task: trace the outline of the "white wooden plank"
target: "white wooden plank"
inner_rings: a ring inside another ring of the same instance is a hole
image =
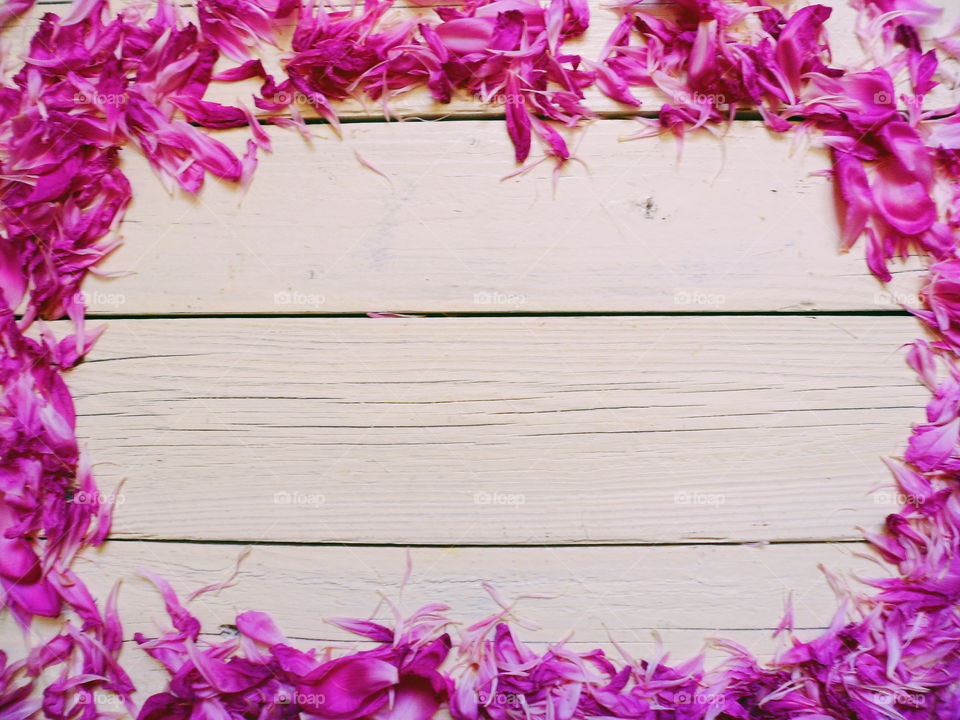
[[[633,318],[217,319],[113,321],[88,363],[68,376],[81,416],[79,424],[106,492],[126,478],[113,532],[127,538],[472,544],[509,544],[856,539],[855,525],[875,525],[893,506],[867,491],[889,479],[879,457],[897,452],[926,400],[895,349],[912,338],[917,326],[905,317],[684,317]]]
[[[791,152],[790,141],[770,135],[759,123],[738,123],[721,142],[705,133],[688,137],[678,164],[676,143],[668,137],[622,144],[617,140],[635,130],[633,121],[602,121],[586,131],[580,151],[590,170],[573,167],[552,192],[550,169],[542,165],[533,175],[500,182],[511,167],[508,139],[501,124],[481,121],[348,125],[345,143],[334,140],[323,127],[310,148],[293,132],[274,131],[274,153],[263,158],[251,188],[243,198],[234,188],[211,182],[199,198],[169,197],[141,158],[128,154],[124,165],[133,182],[135,199],[122,229],[126,243],[104,264],[104,271],[136,273],[128,277],[90,281],[86,288],[92,310],[104,313],[334,313],[375,311],[442,312],[644,311],[877,310],[914,302],[918,263],[902,271],[896,294],[888,293],[867,273],[861,249],[841,256],[832,189],[827,178],[810,176],[829,164],[823,151]],[[237,148],[245,142],[245,131],[219,134]],[[359,164],[355,151],[386,174],[389,182]]]
[[[447,602],[452,620],[470,624],[498,610],[480,584],[489,580],[507,599],[533,594],[547,597],[522,599],[517,606],[517,615],[538,625],[522,634],[532,642],[556,642],[569,635],[580,644],[599,644],[609,639],[646,645],[652,641],[650,631],[696,631],[703,637],[734,631],[769,631],[778,625],[788,594],[793,598],[798,629],[825,627],[836,608],[834,595],[817,565],[823,563],[843,577],[852,572],[884,575],[883,569],[854,554],[866,552],[861,544],[812,543],[760,547],[740,546],[469,548],[414,548],[411,552],[414,574],[401,596],[397,596],[407,553],[403,548],[357,547],[256,546],[242,562],[236,585],[201,597],[190,606],[209,634],[231,626],[237,613],[250,609],[269,611],[289,637],[322,642],[354,642],[358,638],[323,621],[324,616],[375,617],[382,621],[393,621],[389,609],[381,604],[381,591],[408,612],[428,602]],[[104,597],[117,580],[123,580],[119,606],[126,640],[138,632],[153,638],[166,619],[159,593],[137,573],[144,567],[167,578],[183,597],[197,588],[229,577],[243,548],[235,545],[129,542],[112,542],[103,551],[87,551],[76,567],[96,597]],[[41,635],[51,623],[34,628]]]

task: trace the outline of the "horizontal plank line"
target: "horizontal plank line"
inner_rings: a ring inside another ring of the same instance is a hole
[[[449,549],[460,548],[520,549],[581,548],[630,548],[634,547],[651,548],[663,547],[667,548],[713,546],[801,546],[833,544],[855,545],[864,543],[862,539],[847,538],[839,539],[800,539],[786,540],[774,539],[764,542],[739,542],[719,540],[641,542],[618,541],[612,542],[522,543],[490,543],[486,542],[468,543],[392,542],[285,541],[281,540],[259,540],[255,541],[187,538],[154,538],[110,536],[109,543],[146,543],[194,545],[225,546],[307,547],[382,548],[386,549],[405,548]]]
[[[479,109],[474,113],[452,113],[424,112],[417,115],[405,115],[400,117],[372,116],[349,116],[337,119],[339,125],[381,124],[407,122],[446,122],[483,121],[504,122],[506,118],[505,113],[487,111]],[[657,119],[661,116],[661,108],[651,109],[598,110],[594,112],[594,120],[608,120]],[[764,122],[764,116],[757,110],[745,108],[733,113],[732,122]],[[945,107],[931,110],[931,119],[940,119],[952,117],[955,113],[955,108]],[[321,117],[302,118],[306,125],[330,126],[331,122]],[[791,124],[799,124],[805,121],[802,116],[791,116],[782,119]],[[275,125],[269,117],[256,118],[261,126],[270,126]],[[549,120],[546,116],[536,113],[531,113],[540,119]],[[205,128],[201,123],[190,122],[194,127]],[[901,110],[901,116],[906,117],[906,113]],[[661,104],[669,104],[665,98]]]
[[[713,311],[580,311],[476,312],[465,311],[447,312],[406,310],[368,311],[372,313],[393,313],[421,318],[561,318],[589,317],[593,318],[614,317],[783,317],[906,317],[912,314],[906,310],[879,309],[875,310],[855,310]],[[371,317],[367,312],[302,313],[198,312],[168,313],[105,313],[91,312],[86,317],[95,320],[167,320],[190,319],[357,319],[379,320],[392,318]]]
[[[381,116],[351,117],[338,118],[338,124],[378,124],[400,122],[440,122],[485,121],[503,122],[506,117],[504,112],[490,112],[479,109],[474,113],[449,113],[427,112],[413,116],[406,115],[401,118],[396,118]],[[657,109],[648,109],[594,111],[595,118],[602,120],[628,120],[637,118],[656,119],[660,117],[661,111]],[[752,122],[763,121],[763,117],[757,110],[745,109],[734,112],[733,122]],[[327,119],[319,117],[303,118],[306,125],[331,125]],[[268,117],[258,118],[259,125],[274,125]],[[803,120],[800,116],[787,118],[787,122],[798,123]],[[534,114],[541,119],[550,119],[543,115]],[[944,109],[944,117],[952,114]],[[198,127],[205,127],[198,123],[190,123]]]
[[[670,631],[706,633],[705,638],[714,637],[710,633],[722,635],[733,632],[745,632],[770,633],[777,629],[777,625],[765,624],[766,625],[734,627],[698,626],[669,628]],[[332,634],[324,635],[321,630],[316,636],[294,635],[285,635],[288,640],[306,642],[340,644],[354,642],[363,646],[376,644],[372,641],[364,641],[359,637],[355,640],[345,640]],[[202,631],[199,635],[203,638],[222,638],[227,634],[232,635],[236,630],[236,625],[229,623],[219,623],[220,632]],[[568,647],[591,646],[598,645],[599,641],[572,639],[563,644]],[[818,625],[793,625],[794,631],[815,631],[827,629],[826,624]],[[634,627],[629,630],[634,633],[663,632],[665,628],[653,627]],[[555,644],[556,641],[544,640],[524,640],[525,644],[535,646],[548,643]],[[139,646],[136,640],[124,639],[123,643],[132,647]],[[147,640],[155,639],[159,636],[155,633],[142,633]],[[619,642],[619,644],[628,646],[636,641]]]
[[[380,124],[408,122],[444,122],[483,121],[504,122],[506,118],[505,113],[484,111],[483,106],[474,113],[452,113],[426,112],[416,115],[405,115],[401,117],[372,116],[349,116],[337,119],[340,125]],[[605,120],[660,119],[661,107],[656,109],[646,109],[600,110],[594,111],[594,119]],[[765,119],[759,111],[747,108],[734,112],[731,122],[763,122]],[[952,117],[955,113],[955,108],[950,107],[931,109],[930,119],[942,119]],[[331,122],[321,117],[302,118],[306,125],[330,126]],[[800,124],[806,119],[798,115],[780,119],[792,124]],[[256,119],[261,126],[273,126],[272,119],[268,116]],[[539,113],[531,113],[537,117],[546,120],[551,119]],[[199,128],[207,127],[199,123],[189,122]],[[901,114],[905,119],[906,113],[901,110]],[[665,98],[661,104],[669,104]]]

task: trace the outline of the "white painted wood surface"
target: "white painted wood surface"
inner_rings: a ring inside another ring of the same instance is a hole
[[[910,422],[921,420],[923,395],[895,347],[913,338],[914,320],[900,317],[690,317],[627,318],[199,319],[113,321],[88,362],[70,375],[85,436],[105,488],[127,479],[114,531],[121,537],[259,541],[436,543],[451,544],[804,540],[856,538],[858,524],[875,524],[886,510],[867,490],[889,480],[878,455],[896,451]]]
[[[126,242],[105,264],[103,270],[134,275],[90,282],[86,288],[92,310],[108,314],[197,313],[532,312],[858,310],[889,309],[916,303],[916,265],[902,271],[891,294],[865,272],[861,248],[841,256],[830,180],[810,175],[828,167],[826,154],[815,150],[791,152],[791,141],[771,135],[758,123],[737,123],[722,141],[704,132],[687,137],[679,163],[673,138],[617,142],[636,128],[634,121],[608,119],[586,130],[579,151],[590,171],[574,165],[553,193],[550,169],[543,165],[533,176],[500,181],[512,168],[508,139],[500,121],[346,125],[344,143],[334,140],[327,129],[312,126],[321,136],[309,147],[298,134],[275,129],[273,154],[263,157],[252,186],[243,198],[234,188],[211,182],[199,198],[169,197],[140,157],[125,155],[136,197],[121,231]],[[246,140],[245,130],[217,134],[238,149]],[[359,164],[355,151],[391,178],[389,182]]]
[[[158,596],[135,572],[141,566],[162,573],[183,593],[227,576],[244,543],[265,542],[244,563],[236,585],[193,604],[211,634],[247,608],[271,611],[290,635],[309,645],[346,639],[318,618],[370,612],[380,590],[395,591],[407,543],[449,546],[413,548],[414,574],[403,605],[445,600],[458,620],[473,621],[493,609],[479,585],[489,579],[508,596],[537,592],[557,597],[522,602],[520,614],[542,625],[524,636],[536,642],[557,641],[572,631],[579,646],[610,646],[605,628],[636,656],[651,656],[655,629],[679,659],[697,652],[711,634],[736,639],[766,658],[786,594],[793,591],[799,624],[807,637],[828,622],[835,606],[817,563],[841,572],[882,573],[858,557],[857,525],[874,527],[894,506],[890,493],[869,493],[888,479],[879,456],[897,453],[925,398],[895,350],[917,333],[906,316],[719,316],[716,311],[878,311],[915,301],[917,265],[901,268],[893,291],[883,290],[865,271],[860,251],[837,255],[837,220],[820,150],[798,150],[753,122],[736,122],[722,142],[703,134],[688,136],[681,160],[671,139],[617,143],[636,128],[634,120],[601,120],[585,131],[579,150],[590,170],[572,166],[552,189],[549,167],[501,182],[514,167],[498,110],[462,100],[441,109],[417,93],[394,103],[399,114],[482,116],[489,120],[346,124],[342,143],[321,125],[311,146],[292,133],[270,129],[274,144],[245,197],[213,182],[198,199],[167,196],[141,158],[124,158],[137,196],[122,230],[126,242],[104,269],[135,274],[88,283],[93,312],[117,316],[88,362],[68,377],[80,411],[79,426],[107,494],[123,479],[113,541],[77,566],[99,597],[120,577],[126,638],[164,618]],[[830,28],[841,62],[858,62],[850,11],[838,1]],[[124,658],[145,695],[164,686],[156,666],[128,644]],[[369,312],[492,313],[503,317],[391,319],[321,317]],[[595,23],[582,52],[595,55],[614,19],[593,4]],[[683,317],[543,317],[544,313],[691,313]],[[15,648],[19,632],[6,618],[0,625],[0,648]],[[156,318],[192,314],[290,314],[304,317]],[[380,109],[346,103],[344,117],[375,120]],[[15,48],[40,12],[63,5],[43,2],[14,36]],[[588,102],[602,114],[625,111],[594,95]],[[360,166],[354,152],[385,173],[389,181]],[[245,132],[217,134],[237,148]],[[239,87],[212,95],[230,101]]]
[[[579,642],[602,642],[608,638],[606,626],[616,639],[648,643],[650,629],[698,629],[706,633],[774,628],[781,618],[788,592],[793,591],[797,628],[814,628],[835,609],[833,593],[816,564],[825,561],[842,576],[856,571],[884,575],[879,568],[853,554],[864,550],[859,544],[823,545],[787,544],[763,547],[725,546],[542,548],[416,548],[411,551],[413,573],[400,602],[408,612],[426,603],[441,601],[451,606],[452,619],[472,623],[499,610],[480,585],[493,577],[497,588],[508,600],[531,594],[550,596],[521,600],[516,614],[541,626],[523,632],[530,641],[557,642],[572,631]],[[259,546],[241,563],[236,586],[198,598],[192,606],[211,633],[233,623],[236,614],[249,609],[269,609],[283,630],[291,637],[324,641],[352,641],[357,637],[321,621],[330,616],[368,617],[379,607],[381,592],[396,601],[407,557],[403,548]],[[163,616],[162,599],[150,583],[133,577],[144,566],[171,579],[181,594],[230,577],[243,546],[118,542],[103,553],[87,553],[93,561],[79,565],[95,592],[106,594],[118,575],[132,579],[123,586],[126,608],[124,638],[153,631],[153,618]],[[693,574],[698,577],[697,587],[677,593]],[[375,615],[385,621],[392,617],[385,605]]]

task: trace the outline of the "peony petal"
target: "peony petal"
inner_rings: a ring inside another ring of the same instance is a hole
[[[460,54],[480,53],[488,48],[492,39],[495,23],[493,18],[475,18],[454,19],[440,24],[436,27],[436,33],[447,49],[452,52]]]
[[[927,471],[938,468],[954,453],[960,433],[960,417],[942,425],[923,425],[916,427],[909,442],[907,451],[904,456],[907,461],[915,465],[922,470]]]
[[[236,625],[239,632],[265,645],[273,645],[285,643],[286,639],[270,616],[265,613],[257,611],[247,611],[238,615],[236,619]]]
[[[358,718],[373,712],[387,701],[385,690],[398,682],[399,676],[396,666],[383,660],[368,656],[358,655],[330,661],[306,675],[298,686],[298,703],[303,710],[325,718]]]
[[[881,216],[896,230],[907,235],[918,235],[929,230],[937,219],[936,207],[927,189],[918,177],[907,169],[898,159],[892,157],[880,163],[877,169],[877,176],[872,185],[872,189],[877,208]]]

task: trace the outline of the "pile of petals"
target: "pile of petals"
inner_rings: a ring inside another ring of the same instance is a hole
[[[151,696],[140,709],[139,720],[238,718],[299,718],[301,713],[330,720],[365,718],[424,720],[433,716],[446,698],[446,678],[438,670],[449,654],[451,645],[441,604],[425,607],[391,628],[368,621],[342,620],[336,623],[377,644],[374,648],[334,658],[329,650],[320,656],[313,650],[306,652],[294,648],[266,613],[247,610],[236,617],[236,637],[223,641],[200,640],[200,622],[182,606],[171,587],[162,578],[150,576],[162,594],[174,628],[151,640],[137,634],[135,639],[144,650],[163,665],[171,677],[168,691]]]
[[[35,644],[24,658],[12,662],[5,652],[0,649],[0,719],[11,720],[40,717],[56,720],[98,720],[105,717],[101,709],[104,705],[136,714],[136,707],[130,698],[135,686],[118,662],[122,641],[122,632],[116,608],[116,589],[109,595],[102,613],[75,577],[69,577],[75,586],[78,614],[83,619],[80,628],[72,622],[63,623],[61,632],[48,640]]]
[[[76,604],[75,580],[70,578],[69,564],[81,546],[101,543],[110,526],[110,505],[102,503],[84,455],[78,450],[73,402],[60,373],[73,366],[89,346],[89,340],[79,341],[75,334],[57,342],[48,332],[38,341],[22,335],[9,309],[0,311],[0,382],[4,389],[0,417],[2,515],[4,532],[0,540],[0,586],[5,604],[26,625],[32,615],[58,617],[64,602]],[[41,529],[45,538],[40,551],[36,537]]]
[[[77,440],[74,404],[63,378],[89,352],[99,333],[85,328],[82,281],[117,244],[116,229],[131,198],[131,187],[119,167],[119,149],[130,144],[142,152],[166,181],[195,193],[207,172],[229,181],[243,182],[254,168],[254,143],[240,159],[219,142],[178,117],[178,105],[200,100],[219,52],[199,36],[196,27],[181,22],[174,4],[161,2],[149,18],[134,10],[110,19],[105,0],[77,2],[67,18],[45,14],[23,57],[22,67],[0,87],[0,383],[4,392],[0,405],[0,608],[7,608],[27,630],[34,616],[56,618],[68,612],[81,623],[66,622],[60,635],[3,668],[0,718],[32,717],[33,689],[43,689],[41,713],[50,718],[99,718],[95,692],[128,698],[133,686],[117,663],[122,633],[114,610],[102,616],[84,583],[69,568],[82,547],[101,544],[110,530],[112,496],[99,490]],[[7,24],[31,7],[28,3],[7,3],[0,14],[0,23]],[[59,338],[45,321],[68,317],[74,328]],[[38,684],[59,666],[62,673],[46,686]]]
[[[552,123],[574,127],[594,114],[583,104],[583,89],[609,73],[600,64],[591,66],[578,55],[564,52],[563,43],[584,35],[590,18],[585,0],[551,0],[545,6],[535,0],[469,0],[458,7],[435,7],[431,17],[391,19],[392,0],[366,0],[362,6],[332,10],[324,3],[305,3],[296,14],[289,57],[283,63],[284,78],[280,81],[266,72],[260,59],[251,58],[236,67],[215,74],[214,80],[228,82],[258,77],[264,82],[253,102],[269,116],[287,111],[300,118],[300,105],[308,105],[334,125],[339,121],[330,102],[351,98],[381,101],[389,117],[389,99],[417,88],[426,88],[437,103],[448,103],[459,95],[502,107],[517,162],[523,162],[530,155],[533,138],[539,138],[547,155],[563,162],[572,156],[565,140]],[[233,34],[219,29],[213,40],[222,51],[235,58],[257,42],[274,42],[284,25],[290,25],[289,4],[275,9],[272,14],[223,0],[206,0],[200,3],[201,13],[233,14]],[[211,128],[229,126],[227,111],[195,113],[192,119]],[[278,124],[291,124],[290,117],[273,117]],[[243,125],[247,118],[237,114],[232,124]],[[273,17],[274,24],[251,21]]]
[[[93,267],[119,243],[113,236],[131,196],[130,185],[117,164],[120,147],[132,145],[145,155],[162,177],[192,193],[200,189],[205,173],[241,183],[254,168],[255,143],[251,140],[246,157],[238,158],[221,143],[176,116],[178,105],[200,100],[219,52],[211,43],[200,40],[195,26],[180,23],[173,3],[160,2],[153,17],[109,17],[105,0],[77,3],[67,18],[45,14],[23,58],[23,66],[0,90],[0,325],[0,379],[4,391],[0,415],[0,602],[26,624],[31,615],[58,616],[64,602],[75,606],[75,583],[63,580],[71,559],[82,546],[100,544],[110,529],[110,498],[98,490],[76,440],[73,402],[60,374],[78,364],[99,334],[85,330],[82,282]],[[43,320],[70,317],[75,330],[58,341]]]
[[[607,658],[601,649],[579,654],[559,644],[539,654],[518,640],[507,622],[509,611],[500,612],[464,630],[454,642],[447,631],[446,605],[427,605],[405,618],[398,615],[394,629],[369,620],[336,619],[331,622],[369,641],[373,648],[334,657],[329,649],[319,656],[314,650],[304,652],[293,647],[267,614],[247,610],[236,617],[236,637],[223,641],[199,640],[200,624],[179,602],[171,587],[160,578],[153,577],[163,596],[173,627],[152,641],[137,635],[138,644],[164,665],[172,678],[168,690],[150,697],[142,707],[138,720],[173,718],[326,718],[330,720],[429,720],[446,703],[454,720],[527,720],[531,718],[566,720],[589,717],[666,717],[655,712],[684,712],[702,690],[703,670],[699,657],[675,669],[660,663],[622,664]]]
[[[155,638],[136,636],[137,644],[168,671],[169,688],[145,701],[138,717],[205,720],[319,717],[334,720],[428,720],[445,704],[455,720],[565,720],[602,717],[695,720],[721,718],[883,719],[960,718],[960,257],[960,114],[957,107],[928,107],[928,97],[960,57],[958,33],[926,38],[939,13],[923,0],[855,0],[860,38],[873,61],[853,70],[834,65],[825,28],[831,9],[815,4],[788,15],[761,0],[678,0],[654,11],[638,0],[616,2],[620,20],[598,59],[582,58],[563,47],[585,33],[590,19],[584,0],[474,0],[397,17],[389,0],[370,0],[346,7],[296,0],[200,0],[195,19],[171,0],[110,14],[106,0],[77,0],[66,18],[45,14],[18,71],[0,86],[0,375],[4,393],[0,422],[0,584],[3,605],[26,627],[34,616],[78,618],[20,660],[0,659],[0,718],[97,718],[100,692],[128,703],[133,687],[117,661],[122,635],[112,595],[102,611],[70,564],[81,548],[102,543],[110,530],[110,498],[98,490],[76,437],[74,407],[61,374],[79,364],[98,336],[85,327],[82,282],[118,243],[118,230],[132,191],[118,164],[123,147],[141,153],[169,188],[198,193],[207,174],[243,186],[252,177],[258,150],[270,150],[269,136],[247,106],[226,106],[204,98],[211,83],[259,80],[252,102],[264,121],[305,130],[304,105],[335,126],[337,102],[350,98],[384,103],[419,87],[440,104],[466,94],[502,108],[517,163],[527,161],[535,138],[560,165],[572,155],[558,128],[579,126],[592,115],[583,98],[590,87],[635,110],[639,88],[657,88],[668,99],[653,119],[638,119],[637,137],[709,128],[718,134],[740,109],[755,110],[772,131],[800,133],[830,150],[845,249],[864,241],[869,268],[882,280],[890,280],[890,262],[915,254],[929,263],[919,304],[911,309],[933,337],[912,344],[907,359],[931,394],[926,420],[913,429],[903,461],[889,463],[903,506],[887,517],[882,532],[864,533],[890,573],[849,590],[831,576],[842,602],[827,631],[811,641],[795,637],[789,611],[778,631],[783,645],[771,662],[761,666],[742,646],[720,642],[729,658],[709,671],[700,657],[671,667],[663,654],[650,661],[574,652],[561,643],[536,652],[519,641],[507,609],[450,638],[443,606],[429,606],[389,627],[370,621],[337,621],[373,645],[346,655],[295,649],[265,614],[251,610],[238,616],[236,638],[202,640],[200,624],[156,576],[173,628]],[[250,126],[251,138],[240,156],[213,137],[217,128]],[[261,46],[280,46],[289,35],[290,47],[275,78],[256,55]],[[14,23],[33,3],[19,0],[0,7],[0,27]],[[59,339],[45,322],[67,317],[73,328]]]
[[[832,66],[824,25],[833,11],[824,5],[809,5],[786,19],[778,9],[758,3],[734,5],[718,0],[680,1],[672,19],[644,12],[642,3],[626,2],[619,25],[606,45],[604,62],[626,87],[655,86],[670,98],[654,121],[648,121],[637,137],[671,130],[681,136],[685,131],[729,118],[742,106],[755,108],[772,131],[819,131],[818,141],[832,151],[833,173],[843,215],[843,249],[847,249],[865,234],[869,268],[880,280],[889,281],[888,260],[917,252],[941,261],[956,256],[955,234],[960,220],[960,205],[956,199],[940,214],[934,200],[938,183],[946,197],[955,197],[960,141],[960,118],[956,108],[925,108],[925,97],[940,83],[935,79],[940,62],[936,49],[922,50],[918,25],[936,20],[939,14],[921,0],[866,4],[863,17],[871,18],[868,45],[886,48],[884,65],[852,73]],[[910,92],[897,92],[895,77],[904,73]]]

